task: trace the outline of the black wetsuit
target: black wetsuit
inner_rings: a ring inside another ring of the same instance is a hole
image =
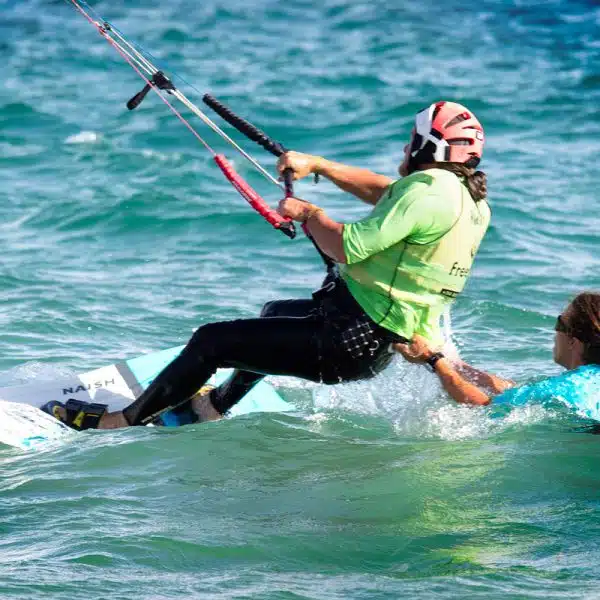
[[[329,384],[369,378],[384,369],[391,360],[390,343],[406,340],[373,322],[353,298],[342,280],[337,277],[328,277],[323,288],[314,293],[312,299],[284,300],[270,302],[265,305],[259,318],[211,323],[198,328],[180,355],[165,368],[139,398],[122,412],[130,425],[147,424],[159,413],[186,402],[220,367],[237,369],[227,381],[211,393],[211,403],[223,415],[266,375],[286,375]]]

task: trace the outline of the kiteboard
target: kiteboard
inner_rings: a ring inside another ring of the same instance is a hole
[[[0,388],[0,400],[5,407],[10,405],[12,414],[17,404],[28,405],[28,423],[32,422],[30,406],[38,409],[51,400],[66,401],[70,398],[107,405],[109,411],[121,410],[137,398],[163,368],[179,355],[184,346],[178,346],[173,348],[148,354],[83,373],[72,377],[59,380],[34,382],[16,386]],[[288,412],[294,410],[294,406],[284,400],[271,384],[261,381],[232,408],[227,416],[231,417],[258,412]],[[27,439],[43,439],[45,434],[36,435],[28,425],[20,439],[18,432],[13,431],[10,436],[0,436],[0,441],[23,447],[28,446]],[[161,414],[160,424],[167,426],[178,426],[189,423],[189,411],[175,410]],[[217,385],[224,381],[231,373],[231,369],[220,369],[208,382]],[[40,422],[47,426],[49,421],[43,417]]]

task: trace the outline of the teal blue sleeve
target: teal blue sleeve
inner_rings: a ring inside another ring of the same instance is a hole
[[[576,371],[570,371],[557,376],[547,378],[535,383],[523,385],[518,387],[507,390],[494,398],[494,403],[509,403],[513,405],[521,405],[527,402],[540,402],[553,399],[559,399],[571,404],[575,403],[584,390],[579,384],[580,374]]]
[[[501,403],[515,405],[522,405],[527,402],[538,401],[552,398],[552,387],[549,380],[544,380],[537,383],[519,386],[505,391],[493,399],[493,403]]]
[[[525,385],[508,390],[495,398],[493,403],[516,405],[521,405],[527,402],[543,402],[551,400],[557,400],[574,410],[581,416],[600,421],[600,365],[586,365],[558,376],[547,378],[537,383]]]

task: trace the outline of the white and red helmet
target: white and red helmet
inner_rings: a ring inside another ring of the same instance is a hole
[[[450,102],[442,101],[433,104],[416,114],[410,151],[410,164],[413,168],[423,164],[438,162],[447,162],[462,163],[471,168],[475,168],[480,162],[484,144],[484,132],[482,126],[474,114],[461,104]]]

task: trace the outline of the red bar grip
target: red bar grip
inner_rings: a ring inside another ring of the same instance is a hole
[[[215,162],[225,176],[252,207],[258,213],[275,228],[281,230],[284,234],[293,239],[296,234],[295,228],[293,222],[288,218],[283,217],[277,212],[269,207],[263,198],[238,174],[224,156],[219,154],[214,156]]]

